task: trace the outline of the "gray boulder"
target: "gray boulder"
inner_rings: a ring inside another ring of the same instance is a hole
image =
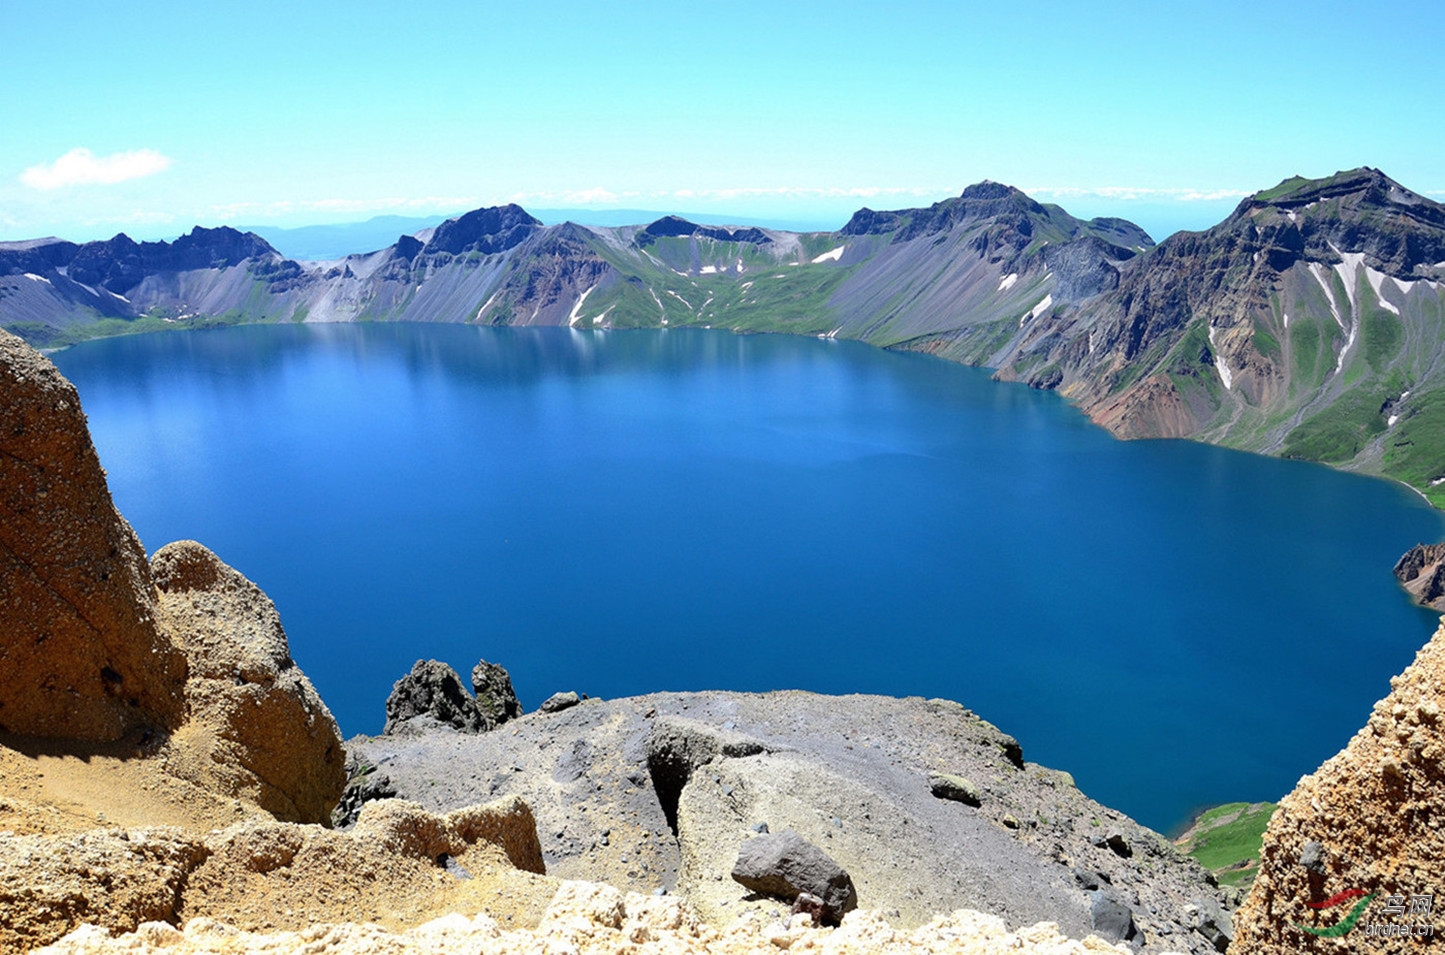
[[[463,686],[459,675],[447,664],[433,660],[418,660],[407,675],[398,680],[386,702],[387,721],[382,734],[394,735],[410,721],[425,718],[463,732],[476,733],[491,727],[479,709],[476,702]]]
[[[555,713],[577,705],[582,701],[576,692],[568,691],[555,693],[544,701],[539,707],[539,711],[545,713]]]
[[[1131,940],[1138,932],[1130,908],[1122,902],[1110,891],[1101,889],[1089,893],[1091,925],[1093,931],[1106,941],[1114,942]]]
[[[976,786],[968,779],[958,775],[939,773],[930,773],[929,778],[930,791],[937,798],[961,802],[974,807],[981,807],[981,799]]]
[[[1204,896],[1194,897],[1185,909],[1188,926],[1199,933],[1212,944],[1218,952],[1226,952],[1234,935],[1232,919],[1216,899]]]
[[[845,913],[857,907],[857,893],[851,878],[845,870],[821,849],[806,840],[795,829],[756,836],[743,843],[731,874],[734,880],[750,890],[792,902],[805,892],[823,901],[822,922],[837,925]]]
[[[480,660],[471,672],[471,682],[478,709],[495,726],[523,715],[523,710],[515,693],[508,671],[502,665]]]

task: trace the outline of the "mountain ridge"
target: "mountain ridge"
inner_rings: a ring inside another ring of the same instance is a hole
[[[798,233],[755,227],[708,226],[673,215],[635,226],[544,225],[516,204],[473,210],[377,250],[324,264],[287,260],[255,233],[199,228],[171,243],[33,241],[0,245],[0,323],[41,346],[57,347],[92,335],[199,325],[276,321],[429,321],[608,328],[699,326],[848,338],[995,368],[1000,379],[1058,391],[1120,438],[1185,437],[1395,477],[1445,507],[1445,430],[1445,207],[1400,185],[1378,170],[1363,167],[1316,180],[1293,177],[1244,199],[1224,221],[1206,231],[1177,233],[1159,244],[1126,219],[1080,219],[1005,184],[983,181],[926,208],[858,212],[837,232]]]

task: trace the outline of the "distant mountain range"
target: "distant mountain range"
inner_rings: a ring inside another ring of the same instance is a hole
[[[318,225],[289,228],[273,226],[238,226],[239,231],[250,231],[260,236],[285,257],[303,261],[325,261],[343,258],[348,255],[373,251],[391,245],[400,235],[412,235],[441,224],[448,216],[409,217],[389,215],[373,217],[361,222]],[[531,213],[544,224],[559,224],[569,221],[586,225],[615,226],[652,221],[668,214],[664,212],[634,209],[532,209]],[[832,223],[785,220],[750,220],[747,224],[782,230],[805,231],[828,228]],[[721,225],[735,224],[738,220],[732,217],[703,214],[685,214],[688,219],[702,224]]]
[[[1121,438],[1186,437],[1397,477],[1445,507],[1445,207],[1411,192],[1375,169],[1358,169],[1320,180],[1291,179],[1245,199],[1225,221],[1204,232],[1177,233],[1157,246],[1140,227],[1120,219],[1081,220],[1005,185],[985,181],[928,208],[881,212],[863,208],[836,233],[711,225],[670,215],[640,226],[546,225],[516,205],[476,210],[399,238],[377,251],[319,264],[286,258],[255,232],[198,228],[173,242],[137,243],[124,236],[82,245],[52,239],[0,244],[0,324],[44,348],[127,331],[246,322],[422,321],[613,328],[698,326],[855,339],[998,369],[998,377],[1059,390]]]

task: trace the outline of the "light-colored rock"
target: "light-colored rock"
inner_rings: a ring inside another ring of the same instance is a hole
[[[147,921],[173,919],[184,878],[209,854],[199,838],[177,829],[159,828],[130,831],[110,829],[57,837],[0,835],[0,952],[24,951],[59,937],[84,922],[93,922],[126,932]]]
[[[1235,937],[1229,951],[1246,955],[1270,955],[1303,951],[1414,952],[1421,946],[1413,938],[1369,934],[1368,924],[1432,924],[1440,918],[1441,880],[1445,867],[1445,721],[1445,622],[1402,674],[1392,679],[1392,691],[1376,705],[1368,721],[1343,750],[1301,781],[1280,803],[1265,834],[1258,874],[1246,902],[1234,916]],[[1314,938],[1296,925],[1323,928],[1340,923],[1353,903],[1315,911],[1307,905],[1356,888],[1379,896],[1363,910],[1358,924],[1338,941]],[[1406,905],[1413,896],[1433,895],[1433,916],[1395,916],[1384,911],[1388,897],[1397,894]]]
[[[0,729],[27,735],[111,742],[134,731],[166,730],[178,723],[184,710],[181,687],[186,675],[186,659],[157,629],[152,614],[153,590],[140,541],[113,505],[75,389],[46,358],[12,335],[0,329],[0,623]]]
[[[195,541],[180,541],[161,548],[152,559],[151,572],[159,593],[155,615],[161,631],[185,651],[191,673],[184,687],[190,718],[168,741],[166,762],[177,775],[225,793],[249,799],[285,821],[327,822],[345,784],[344,753],[337,724],[305,675],[291,660],[287,639],[274,605],[259,588]]]
[[[0,835],[0,952],[29,951],[90,923],[129,934],[144,922],[208,924],[208,918],[233,926],[223,932],[305,929],[310,924],[373,920],[397,931],[454,911],[478,911],[489,904],[500,918],[520,913],[524,924],[536,924],[559,883],[540,874],[541,860],[531,814],[525,803],[512,798],[439,816],[397,799],[368,804],[354,831],[344,834],[313,825],[278,822],[259,815],[207,835],[175,828],[103,829],[58,835]],[[473,878],[462,878],[439,863],[443,854],[458,861]],[[152,938],[157,945],[176,938],[156,928],[127,939]],[[505,914],[496,907],[503,893],[517,901]],[[531,869],[517,868],[514,857]]]
[[[1062,936],[1055,925],[1042,923],[1010,932],[1000,918],[964,910],[940,917],[914,930],[895,930],[876,912],[852,911],[837,929],[815,928],[805,917],[785,922],[742,919],[721,932],[701,922],[676,900],[650,898],[590,882],[565,882],[560,888],[536,930],[505,930],[491,916],[452,914],[398,933],[374,924],[317,924],[301,930],[266,933],[242,931],[217,920],[196,918],[181,929],[150,922],[130,936],[115,937],[103,928],[83,927],[43,951],[47,955],[95,955],[124,951],[140,955],[238,955],[245,952],[272,955],[477,955],[641,955],[750,955],[786,951],[844,955],[1130,955],[1131,949],[1109,945],[1094,937],[1077,940]]]

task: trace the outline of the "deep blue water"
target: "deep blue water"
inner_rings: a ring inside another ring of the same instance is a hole
[[[701,331],[590,332],[392,325],[245,328],[120,338],[86,344],[54,356],[79,390],[117,502],[150,551],[175,538],[198,538],[263,587],[280,608],[295,655],[348,733],[380,731],[389,686],[419,657],[443,658],[465,675],[479,657],[507,665],[527,710],[560,688],[609,697],[660,690],[797,688],[955,698],[1020,739],[1026,758],[1072,772],[1085,793],[1164,830],[1204,803],[1277,798],[1345,743],[1434,628],[1436,616],[1411,606],[1389,573],[1409,545],[1442,537],[1442,518],[1409,491],[1387,482],[1180,441],[1117,442],[1055,395],[992,382],[984,371],[850,343]]]

